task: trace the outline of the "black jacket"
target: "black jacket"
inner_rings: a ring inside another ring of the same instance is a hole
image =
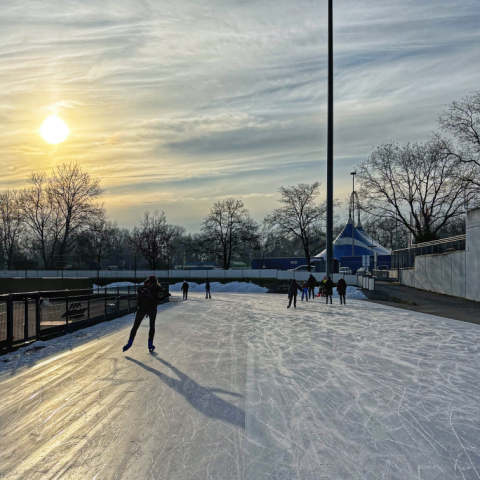
[[[325,295],[333,295],[333,290],[334,284],[332,280],[327,280],[324,284],[324,291]]]
[[[301,292],[302,290],[300,286],[294,281],[289,285],[288,294],[291,295],[295,295],[297,294],[297,290]]]
[[[163,295],[163,291],[160,285],[155,283],[147,286],[142,286],[138,289],[137,294],[137,305],[138,309],[143,311],[147,311],[155,307],[159,304],[160,299]]]
[[[338,280],[337,287],[337,291],[339,294],[340,295],[345,295],[347,287],[347,285],[345,279],[341,278]]]
[[[317,282],[316,281],[315,277],[312,275],[310,275],[307,281],[308,288],[309,287],[311,288],[315,287]]]
[[[186,282],[185,281],[182,285],[181,290],[186,292],[186,290],[187,292],[189,288],[189,284]]]

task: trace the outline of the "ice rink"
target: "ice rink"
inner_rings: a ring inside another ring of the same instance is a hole
[[[215,293],[211,301],[194,292],[186,303],[179,300],[159,307],[154,355],[147,353],[148,320],[144,321],[132,349],[123,354],[122,347],[127,339],[133,316],[108,322],[108,335],[87,337],[83,344],[71,343],[67,337],[53,340],[42,350],[30,353],[26,362],[19,355],[0,376],[0,479],[166,479],[173,480],[400,479],[405,480],[480,479],[480,326],[384,306],[359,300],[347,300],[347,306],[326,306],[323,301],[299,302],[297,310],[286,308],[286,295]]]

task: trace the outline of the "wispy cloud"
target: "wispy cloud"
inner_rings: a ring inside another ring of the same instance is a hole
[[[193,229],[215,199],[233,194],[241,196],[258,219],[275,205],[278,185],[324,179],[326,124],[326,2],[280,0],[274,3],[231,0],[203,0],[199,2],[132,0],[74,0],[58,3],[3,0],[0,24],[0,147],[3,153],[2,188],[23,186],[30,172],[50,168],[64,161],[76,160],[100,178],[107,191],[106,204],[113,217],[125,226],[131,226],[146,208],[165,210],[170,219]],[[391,140],[423,140],[435,126],[436,117],[445,104],[480,86],[477,62],[480,57],[480,8],[477,0],[450,2],[446,0],[362,0],[355,2],[335,2],[335,114],[336,196],[343,199],[350,186],[349,169],[368,154],[372,145]],[[55,147],[45,144],[37,133],[44,117],[55,110],[72,128],[68,141]]]

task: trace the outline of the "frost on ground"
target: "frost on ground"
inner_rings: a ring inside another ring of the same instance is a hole
[[[297,310],[287,309],[286,295],[267,295],[218,293],[209,301],[200,293],[193,293],[188,301],[181,301],[177,293],[172,304],[160,307],[156,325],[156,354],[150,355],[147,349],[148,321],[143,323],[131,351],[121,352],[132,318],[107,323],[123,322],[123,328],[83,344],[28,369],[7,372],[0,377],[0,422],[2,426],[0,478],[33,480],[60,478],[234,480],[390,479],[395,480],[476,480],[480,479],[480,326],[355,300],[326,306],[323,300],[297,303]],[[49,346],[30,355],[43,355]]]

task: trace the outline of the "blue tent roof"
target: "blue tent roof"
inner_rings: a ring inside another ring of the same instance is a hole
[[[354,256],[368,255],[372,255],[376,252],[381,255],[389,255],[391,252],[374,241],[362,228],[361,223],[359,226],[354,229]],[[339,259],[345,256],[352,256],[352,236],[353,222],[350,218],[342,231],[333,243],[333,257]],[[316,258],[326,258],[326,249],[316,256]]]
[[[380,255],[390,255],[391,251],[382,246],[375,240],[365,232],[359,220],[355,228],[365,236],[370,243],[370,245],[375,245],[375,251]]]

